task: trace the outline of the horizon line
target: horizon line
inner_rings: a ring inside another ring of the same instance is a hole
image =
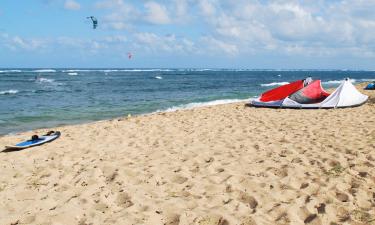
[[[237,67],[239,68],[232,67],[234,68],[226,67],[0,67],[0,71],[1,70],[21,69],[19,70],[27,69],[58,69],[56,70],[65,69],[85,69],[89,70],[102,69],[126,69],[130,70],[143,69],[148,69],[179,70],[183,69],[186,70],[190,69],[209,70],[242,70],[247,71],[245,70],[252,71],[375,71],[375,69],[361,69],[347,68],[343,69],[337,68],[329,68],[331,69],[325,68],[272,68],[243,68]]]

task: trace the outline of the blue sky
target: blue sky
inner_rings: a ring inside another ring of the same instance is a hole
[[[1,0],[0,5],[0,67],[121,67],[125,68],[150,67],[244,68],[295,69],[375,69],[375,12],[375,1],[359,0],[355,1],[322,0],[290,1],[276,0],[150,0],[29,0],[18,1],[10,0]],[[92,15],[99,19],[99,29],[93,30],[90,21],[85,18]],[[127,56],[128,51],[134,55],[130,61]]]

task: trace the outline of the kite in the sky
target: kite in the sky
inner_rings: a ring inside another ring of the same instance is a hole
[[[130,52],[128,52],[128,59],[131,59],[132,57],[132,53]]]
[[[93,29],[96,29],[98,25],[98,20],[93,16],[89,16],[91,17],[87,17],[87,19],[91,19],[93,24]]]

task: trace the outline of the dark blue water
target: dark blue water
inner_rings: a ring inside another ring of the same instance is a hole
[[[50,127],[63,124],[72,124],[117,117],[132,114],[142,114],[166,110],[177,107],[184,108],[207,104],[213,104],[251,98],[266,90],[286,82],[304,78],[308,76],[322,80],[325,87],[336,87],[343,78],[350,77],[355,82],[366,81],[375,78],[375,71],[275,71],[247,70],[165,69],[49,69],[10,69],[0,69],[0,134],[29,130],[44,127]]]

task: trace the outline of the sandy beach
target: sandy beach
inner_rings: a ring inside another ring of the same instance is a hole
[[[37,147],[15,152],[0,153],[0,224],[150,224],[186,225],[191,224],[210,225],[301,224],[375,224],[375,91],[363,91],[364,83],[357,88],[370,97],[369,101],[361,107],[341,109],[317,110],[270,109],[244,107],[244,103],[229,104],[109,120],[80,125],[64,126],[52,129],[62,131],[62,136],[54,142]],[[0,137],[0,148],[28,138],[35,133],[42,134],[51,129],[40,130]]]

